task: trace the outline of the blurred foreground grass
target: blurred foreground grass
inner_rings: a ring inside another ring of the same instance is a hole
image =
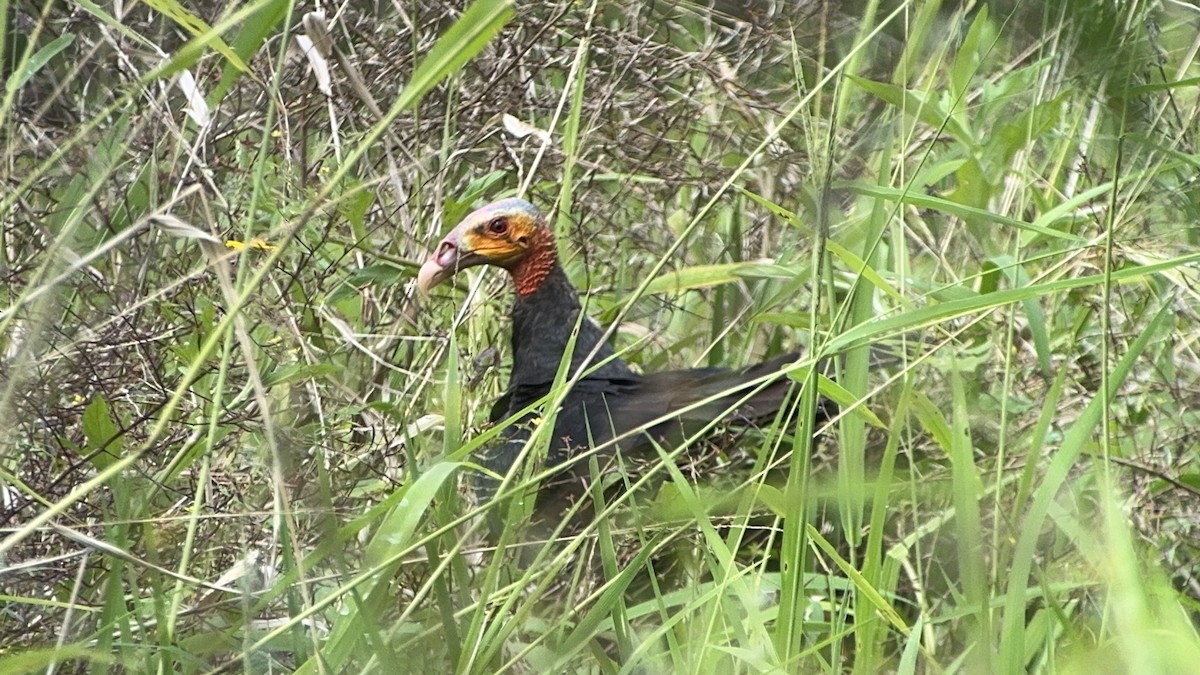
[[[436,3],[348,4],[321,18],[308,7],[267,0],[241,6],[4,2],[0,251],[0,672],[747,672],[1192,673],[1200,661],[1200,457],[1197,93],[1200,13],[1186,3],[1030,2],[562,4],[519,8],[478,1],[463,13]],[[591,526],[549,546],[528,538],[514,519],[504,536],[538,564],[520,568],[490,546],[467,488],[471,453],[495,433],[485,422],[505,380],[507,288],[500,273],[471,273],[432,299],[414,299],[409,283],[429,246],[477,202],[521,191],[553,215],[567,269],[601,322],[620,321],[615,340],[641,369],[742,363],[801,346],[834,360],[843,413],[814,445],[791,418],[713,453],[728,469],[692,471],[665,448],[658,492],[629,493]],[[885,368],[870,360],[869,344],[904,356]]]

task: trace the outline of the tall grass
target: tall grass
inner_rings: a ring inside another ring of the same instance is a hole
[[[341,6],[324,17],[281,1],[222,6],[3,3],[4,144],[0,275],[0,671],[265,672],[1039,672],[1191,672],[1200,656],[1196,543],[1200,500],[1196,225],[1200,209],[1195,141],[1200,14],[1180,3],[989,3],[571,4],[523,7],[481,0],[460,11],[429,2]],[[563,522],[529,524],[556,406],[577,374],[563,366],[522,463],[488,504],[472,498],[473,459],[504,430],[488,420],[508,369],[506,278],[473,269],[432,298],[416,299],[409,283],[436,238],[480,202],[514,193],[532,199],[549,213],[566,270],[625,358],[640,369],[743,364],[799,348],[807,355],[788,369],[805,393],[763,430],[713,428],[627,472],[583,453],[595,489]],[[813,428],[819,396],[838,402],[837,416]]]

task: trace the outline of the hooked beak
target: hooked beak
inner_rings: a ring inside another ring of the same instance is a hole
[[[427,294],[431,289],[452,276],[459,270],[486,263],[487,258],[474,252],[464,244],[460,228],[454,228],[439,244],[436,250],[421,267],[417,276],[417,288],[423,294]]]

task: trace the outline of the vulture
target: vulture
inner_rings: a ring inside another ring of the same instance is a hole
[[[582,313],[579,295],[560,266],[555,239],[546,219],[526,200],[510,198],[491,203],[471,213],[442,239],[418,273],[417,286],[423,294],[461,270],[482,264],[506,269],[515,288],[511,334],[512,364],[509,385],[491,410],[491,421],[498,424],[531,406],[549,394],[567,349],[571,348],[568,377],[579,377],[562,400],[550,439],[545,468],[558,469],[539,495],[539,511],[550,485],[573,485],[577,495],[589,473],[586,451],[596,449],[602,470],[619,452],[622,460],[653,460],[656,442],[669,449],[719,418],[749,424],[770,422],[793,393],[792,381],[780,371],[800,356],[794,352],[742,369],[698,368],[640,374],[632,370],[605,341],[601,327]],[[503,430],[500,439],[478,458],[481,465],[502,476],[510,471],[542,415],[534,410]],[[481,478],[475,486],[483,501],[495,496],[496,479]]]

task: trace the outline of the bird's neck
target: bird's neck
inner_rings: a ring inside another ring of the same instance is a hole
[[[544,386],[553,382],[563,356],[574,335],[574,346],[571,359],[571,373],[575,372],[588,356],[596,351],[588,366],[606,362],[589,376],[595,378],[628,378],[633,374],[624,362],[614,356],[614,350],[603,341],[603,332],[597,324],[585,316],[581,318],[581,306],[578,294],[555,259],[538,285],[528,294],[518,294],[513,307],[513,368],[511,378],[511,386]]]
[[[527,252],[516,265],[510,269],[517,295],[521,297],[528,297],[538,291],[555,269],[559,269],[556,246],[553,235],[544,227],[538,227],[533,234],[533,239]]]

